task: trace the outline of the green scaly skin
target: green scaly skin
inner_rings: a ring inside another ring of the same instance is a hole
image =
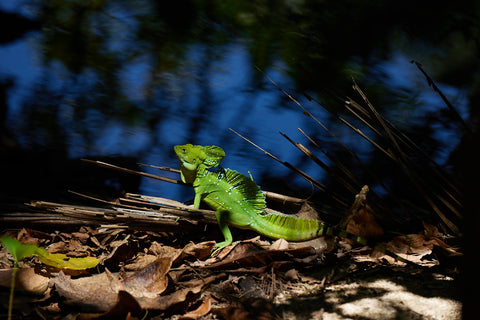
[[[337,235],[351,239],[361,244],[366,244],[367,240],[346,232],[329,227],[315,219],[306,219],[270,213],[265,215],[265,198],[260,188],[255,182],[243,175],[233,170],[220,168],[214,171],[208,169],[218,167],[225,154],[222,148],[215,146],[203,146],[187,144],[174,146],[174,149],[180,163],[182,181],[193,185],[195,192],[194,207],[198,209],[202,200],[216,211],[215,214],[225,241],[216,244],[216,248],[222,248],[231,244],[233,240],[229,225],[240,228],[253,230],[268,237],[276,239],[282,238],[288,241],[305,241],[325,235]]]

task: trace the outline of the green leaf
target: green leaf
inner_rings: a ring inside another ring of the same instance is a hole
[[[36,245],[32,244],[22,244],[17,240],[10,237],[4,237],[0,239],[0,240],[7,250],[12,254],[14,258],[17,262],[35,253],[38,248]]]

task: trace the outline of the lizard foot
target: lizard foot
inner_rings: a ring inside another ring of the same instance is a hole
[[[216,255],[219,251],[225,247],[229,246],[232,242],[233,241],[224,241],[219,243],[218,243],[215,245],[216,249],[212,252],[211,256],[212,256]]]

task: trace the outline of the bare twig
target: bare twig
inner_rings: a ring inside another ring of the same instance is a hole
[[[177,227],[183,229],[189,226],[183,221],[178,221],[178,217],[172,214],[170,210],[165,211],[163,210],[153,211],[142,209],[131,209],[119,207],[107,208],[103,208],[74,205],[42,201],[33,201],[27,204],[38,209],[42,209],[57,213],[70,218],[77,219],[83,223],[101,225],[125,225],[129,228],[134,229],[139,227],[144,228],[147,226],[150,228],[164,228],[170,231],[172,227]],[[193,220],[188,220],[192,227],[198,223]]]
[[[268,156],[272,158],[306,180],[323,192],[331,194],[332,198],[333,199],[343,206],[348,206],[347,202],[339,197],[330,193],[324,185],[291,164],[285,161],[280,160],[279,158],[257,145],[253,142],[231,128],[228,129],[233,132],[243,139],[262,151]]]
[[[116,170],[128,173],[133,174],[139,175],[151,178],[168,182],[183,185],[188,185],[183,182],[179,180],[161,176],[143,172],[125,168],[114,165],[100,161],[85,159],[81,159],[82,161],[98,165],[98,166]],[[172,169],[168,171],[172,171],[176,169]]]
[[[355,154],[347,147],[320,121],[292,96],[278,85],[278,84],[260,69],[261,68],[255,67],[260,72],[276,87],[285,95],[301,108],[304,112],[305,115],[310,117],[322,127],[326,131],[341,145],[348,151],[353,155]],[[334,114],[335,117],[344,123],[357,133],[366,139],[380,150],[386,154],[387,156],[391,157],[390,153],[382,148],[367,136],[360,130],[356,128],[346,120],[336,114]]]
[[[425,71],[420,63],[414,60],[410,60],[412,64],[413,62],[426,78],[427,82],[432,88],[432,89],[438,93],[449,109],[463,127],[468,134],[472,134],[472,130],[470,128],[460,115],[455,108],[449,101],[443,93],[437,86],[431,77]]]
[[[433,210],[447,226],[452,231],[456,234],[459,234],[459,229],[446,215],[438,206],[426,190],[433,189],[428,187],[429,181],[424,182],[422,176],[426,173],[420,174],[415,171],[416,165],[406,154],[401,147],[394,133],[387,124],[383,117],[376,110],[363,92],[353,79],[353,88],[358,92],[386,133],[396,152],[392,154],[395,161],[405,173],[416,188]]]
[[[353,79],[353,87],[360,95],[367,106],[366,108],[349,98],[345,102],[345,107],[358,119],[378,136],[384,139],[387,143],[387,147],[381,145],[357,128],[351,123],[329,109],[325,109],[346,125],[400,166],[401,170],[407,175],[409,179],[428,204],[446,225],[449,229],[458,234],[458,227],[448,216],[449,211],[460,218],[457,207],[461,205],[458,190],[452,180],[445,176],[433,159],[429,156],[403,133],[380,114],[374,107]],[[303,110],[304,114],[310,117],[315,121],[326,131],[365,168],[374,177],[398,205],[405,209],[405,201],[396,197],[368,167],[360,160],[356,154],[347,147],[327,128],[294,98],[273,81],[270,77],[257,67],[258,71],[262,73],[267,79],[285,95]],[[329,172],[328,166],[317,158],[306,148],[302,145],[294,142],[284,135],[287,139],[320,166]],[[428,79],[430,85],[439,93],[452,111],[456,112],[453,107],[424,71],[418,63],[417,66]],[[349,180],[358,184],[354,176],[347,170],[337,165]],[[415,160],[412,155],[427,159],[426,163],[433,164],[426,168]],[[342,178],[335,177],[350,191],[352,186]],[[457,113],[459,119],[467,130],[469,129]],[[307,136],[312,143],[321,149],[312,139]]]
[[[333,157],[327,152],[325,152],[317,142],[309,136],[300,128],[297,129],[311,142],[311,143],[327,157],[331,160],[338,169],[355,184],[356,188],[358,189],[361,184],[359,180],[356,178],[354,174],[339,161]]]
[[[149,165],[149,164],[138,163],[138,165],[146,167],[149,167],[158,169],[164,171],[176,173],[180,173],[180,170],[168,167],[162,166]]]
[[[362,97],[370,108],[371,112],[374,116],[368,115],[366,110],[356,102],[349,98],[346,102],[346,107],[354,115],[371,128],[375,128],[376,126],[373,121],[377,120],[388,134],[387,140],[393,141],[398,153],[406,164],[406,168],[410,170],[416,169],[422,174],[415,174],[420,180],[424,180],[426,185],[435,186],[440,189],[445,194],[449,201],[439,196],[439,200],[443,202],[457,217],[460,217],[458,210],[453,207],[449,200],[461,207],[459,196],[460,192],[454,183],[455,177],[446,177],[440,166],[421,148],[404,133],[375,110],[373,106],[368,100],[357,84],[354,81],[354,88]],[[426,160],[429,165],[428,171],[425,165],[421,166],[415,161],[411,161],[411,157],[406,155],[407,150],[415,155]],[[364,115],[366,115],[366,119],[362,118],[347,106],[352,105]],[[373,130],[377,135],[383,138],[386,138],[379,130]],[[406,148],[406,150],[401,150],[400,145]],[[395,161],[399,160],[395,157],[391,157]]]
[[[116,209],[123,208],[133,210],[141,210],[136,213],[153,217],[169,218],[173,217],[174,219],[181,217],[189,220],[211,223],[216,223],[216,219],[212,210],[194,209],[194,208],[175,201],[170,200],[164,201],[166,199],[157,197],[137,196],[136,198],[131,194],[127,194],[131,198],[119,198],[118,201],[107,201],[78,193],[69,191],[79,196],[100,202],[109,204]],[[171,217],[165,216],[167,215],[171,215]]]
[[[356,193],[356,190],[354,186],[353,186],[347,181],[341,177],[336,174],[331,168],[322,161],[307,148],[301,144],[297,142],[295,142],[286,135],[280,132],[280,134],[296,147],[307,156],[311,159],[318,165],[334,178],[338,180],[347,190],[354,194]]]
[[[289,203],[293,204],[300,205],[306,202],[306,200],[304,199],[294,197],[281,194],[273,192],[267,191],[263,191],[263,193],[267,199],[272,201],[284,203]]]
[[[228,129],[233,132],[243,139],[262,151],[268,156],[272,158],[278,162],[282,164],[294,172],[302,177],[306,180],[310,182],[319,189],[323,191],[326,191],[326,187],[322,184],[311,177],[302,171],[295,167],[289,163],[281,160],[277,157],[269,152],[265,150],[250,140],[231,128]]]

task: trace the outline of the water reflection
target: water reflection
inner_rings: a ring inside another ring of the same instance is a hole
[[[99,156],[120,156],[136,158],[139,162],[177,167],[171,145],[188,142],[221,145],[228,152],[223,164],[245,173],[249,171],[262,184],[275,188],[279,179],[284,182],[282,188],[300,189],[300,193],[309,193],[312,187],[228,131],[230,127],[246,135],[260,145],[320,180],[329,180],[321,170],[278,135],[278,130],[308,145],[308,141],[296,129],[300,127],[317,139],[329,151],[335,144],[328,135],[253,67],[259,66],[282,88],[290,92],[345,143],[365,160],[376,164],[374,149],[322,108],[325,107],[348,118],[339,99],[352,94],[350,76],[354,75],[369,97],[387,117],[418,138],[427,151],[442,164],[446,163],[451,150],[458,144],[462,133],[448,115],[442,114],[445,107],[409,60],[419,55],[440,80],[444,72],[452,70],[449,44],[437,42],[439,30],[427,31],[424,17],[431,7],[406,10],[406,5],[399,8],[412,15],[400,21],[385,14],[395,9],[390,4],[372,5],[362,2],[353,11],[348,1],[334,2],[329,8],[323,1],[273,3],[233,1],[227,6],[221,2],[199,1],[158,2],[154,1],[43,1],[30,4],[13,1],[2,2],[2,6],[25,13],[40,27],[24,36],[7,42],[0,47],[2,78],[13,78],[15,88],[4,87],[9,94],[6,106],[8,113],[7,128],[22,150],[55,150],[68,159]],[[468,118],[469,98],[478,94],[475,87],[441,86],[464,117]],[[141,181],[138,191],[148,194],[179,198],[177,187],[146,179]],[[463,30],[463,41],[451,42],[460,31],[443,23],[442,31],[448,41],[471,51],[470,40],[475,34]],[[470,13],[467,7],[444,8],[436,4],[434,12],[448,20],[452,11],[459,15]],[[418,31],[411,26],[418,21],[422,22]],[[185,194],[178,200],[185,200],[190,196]],[[319,154],[328,165],[329,160]],[[353,161],[346,156],[345,163]]]

